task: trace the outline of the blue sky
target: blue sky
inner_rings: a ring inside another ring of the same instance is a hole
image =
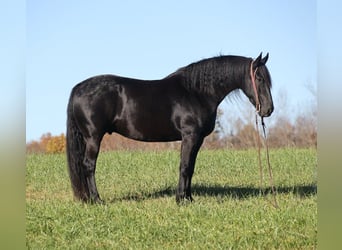
[[[27,1],[26,54],[26,141],[37,140],[43,133],[50,132],[54,135],[65,133],[66,115],[66,108],[70,91],[75,84],[93,75],[110,73],[129,77],[145,79],[156,79],[164,77],[179,68],[197,60],[222,54],[230,54],[255,57],[261,52],[270,52],[270,57],[267,64],[273,79],[273,92],[275,107],[275,118],[281,111],[293,115],[304,111],[313,98],[306,85],[316,86],[316,2],[310,0],[294,1],[186,1],[72,1]],[[223,104],[224,111],[239,114],[235,107],[239,101],[233,101]],[[285,95],[288,102],[285,108],[282,104]]]

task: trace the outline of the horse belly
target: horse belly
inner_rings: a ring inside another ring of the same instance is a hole
[[[163,112],[157,112],[153,110],[142,109],[138,109],[133,112],[126,112],[120,119],[116,119],[114,127],[114,131],[126,137],[137,140],[141,141],[154,142],[161,142],[174,141],[181,140],[181,134],[179,130],[175,127],[170,114],[169,116],[167,111]]]
[[[139,121],[140,132],[142,135],[142,140],[147,141],[157,141],[161,142],[166,141],[172,141],[181,140],[181,135],[180,131],[176,129],[171,120],[172,119],[165,119],[164,120],[162,116],[161,117],[151,120],[146,119],[142,119],[140,123]]]

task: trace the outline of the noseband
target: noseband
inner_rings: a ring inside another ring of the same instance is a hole
[[[250,75],[254,91],[255,95],[256,107],[256,112],[259,113],[261,108],[261,107],[258,94],[256,85],[255,81],[256,73],[258,68],[255,69],[253,73],[253,64],[254,60],[252,60],[250,67]]]

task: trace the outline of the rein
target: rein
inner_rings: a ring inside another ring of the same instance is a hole
[[[257,90],[255,80],[256,72],[258,68],[256,68],[253,73],[253,63],[254,61],[252,60],[250,68],[250,75],[255,95],[256,103],[256,115],[255,113],[256,125],[257,140],[258,148],[258,160],[260,176],[260,187],[262,191],[263,183],[263,169],[261,159],[261,143],[259,129],[258,118],[258,114],[260,111],[261,107]],[[266,150],[266,156],[268,168],[270,184],[273,197],[273,201],[272,205],[276,208],[279,208],[276,197],[276,192],[274,184],[272,170],[270,162],[269,154],[269,150],[267,140],[265,125],[263,117],[261,119],[262,128],[263,128],[264,143]]]

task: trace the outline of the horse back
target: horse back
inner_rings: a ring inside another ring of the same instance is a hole
[[[183,127],[188,123],[191,129],[204,123],[207,115],[198,99],[181,85],[177,77],[168,78],[160,80],[148,81],[126,78],[113,75],[103,75],[90,78],[74,87],[74,112],[77,117],[78,124],[84,132],[90,136],[94,133],[100,133],[100,134],[116,132],[129,138],[144,141],[170,141],[181,140]],[[215,121],[210,121],[211,125]]]

